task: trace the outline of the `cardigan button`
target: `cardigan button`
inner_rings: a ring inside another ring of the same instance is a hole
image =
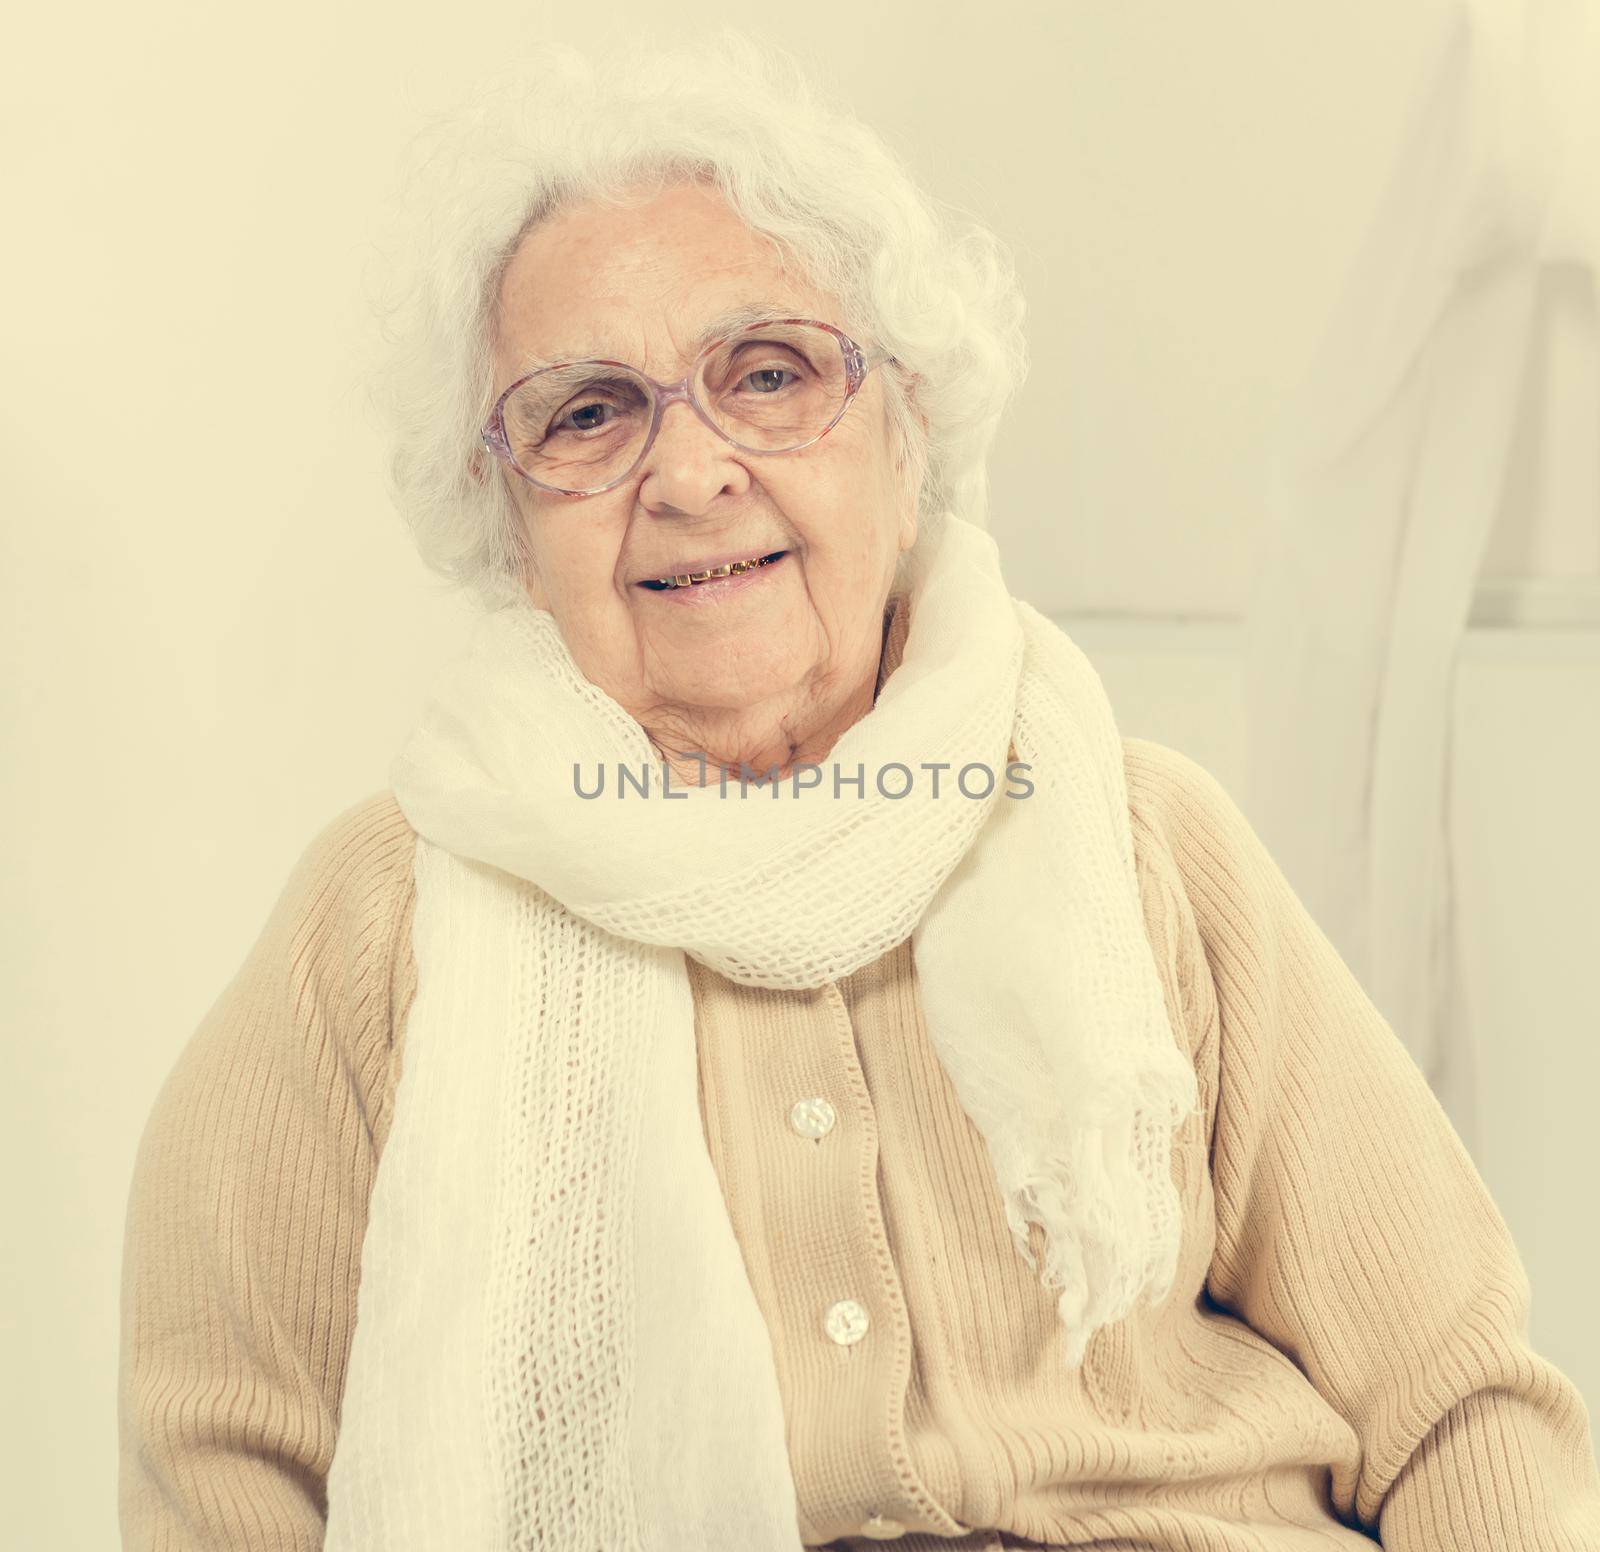
[[[869,1321],[868,1313],[861,1304],[854,1300],[846,1299],[833,1304],[826,1311],[823,1324],[827,1335],[835,1342],[841,1345],[850,1345],[862,1339],[867,1332]]]
[[[896,1538],[905,1534],[907,1528],[902,1523],[892,1518],[876,1514],[859,1526],[859,1534],[872,1539],[887,1540]]]
[[[792,1107],[789,1118],[792,1129],[802,1136],[813,1139],[819,1139],[827,1134],[833,1127],[836,1119],[834,1109],[825,1098],[815,1097],[800,1100]]]

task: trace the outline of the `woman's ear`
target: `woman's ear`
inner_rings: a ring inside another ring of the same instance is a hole
[[[901,448],[896,459],[904,492],[904,500],[899,535],[899,548],[903,551],[908,550],[916,541],[922,490],[925,483],[927,462],[926,455],[928,420],[925,413],[917,410],[917,419],[921,427],[922,441],[916,448]]]
[[[909,550],[915,543],[918,531],[918,504],[914,499],[902,515],[899,532],[899,550],[903,552]]]
[[[536,568],[530,558],[524,566],[522,574],[523,589],[534,607],[548,612],[550,608],[549,599]]]

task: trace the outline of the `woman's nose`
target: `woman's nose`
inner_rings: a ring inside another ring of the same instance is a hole
[[[646,453],[641,468],[640,499],[647,507],[666,503],[685,512],[698,512],[722,493],[737,493],[749,486],[750,478],[737,450],[702,419],[691,403],[681,400],[664,408],[654,441]]]

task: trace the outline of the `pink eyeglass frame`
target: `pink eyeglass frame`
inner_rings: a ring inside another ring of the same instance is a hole
[[[685,378],[669,385],[654,379],[628,363],[599,358],[548,366],[516,380],[498,397],[481,435],[484,445],[514,473],[543,491],[576,499],[602,493],[628,480],[644,460],[654,443],[666,408],[680,400],[689,404],[701,421],[723,440],[742,452],[762,456],[781,456],[817,443],[843,418],[870,371],[882,363],[898,359],[882,346],[864,348],[840,329],[819,319],[772,318],[750,325],[706,346]],[[821,328],[834,336],[842,348],[846,369],[846,393],[838,413],[815,436],[791,449],[756,449],[737,442],[714,423],[691,394],[690,385],[704,357],[736,337],[781,324],[803,324]],[[548,371],[567,370],[574,366],[619,367],[650,386],[654,412],[643,446],[633,465],[612,480],[594,489],[576,491],[548,485],[521,470],[515,463],[504,427],[503,410],[510,396],[530,380]]]

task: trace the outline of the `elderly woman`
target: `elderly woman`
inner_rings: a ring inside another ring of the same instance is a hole
[[[553,49],[524,93],[487,93],[425,160],[420,283],[406,296],[387,378],[398,492],[427,558],[486,605],[380,792],[344,811],[309,845],[251,955],[185,1049],[148,1122],[129,1207],[121,1400],[121,1515],[128,1548],[795,1552],[800,1546],[1087,1547],[1225,1552],[1371,1546],[1419,1552],[1600,1548],[1600,1484],[1579,1394],[1528,1342],[1529,1285],[1504,1223],[1425,1081],[1215,780],[1175,750],[1119,736],[1098,679],[1067,636],[1007,591],[984,523],[985,450],[1021,369],[1020,304],[1001,248],[921,195],[879,141],[735,34],[693,51],[589,66]]]

